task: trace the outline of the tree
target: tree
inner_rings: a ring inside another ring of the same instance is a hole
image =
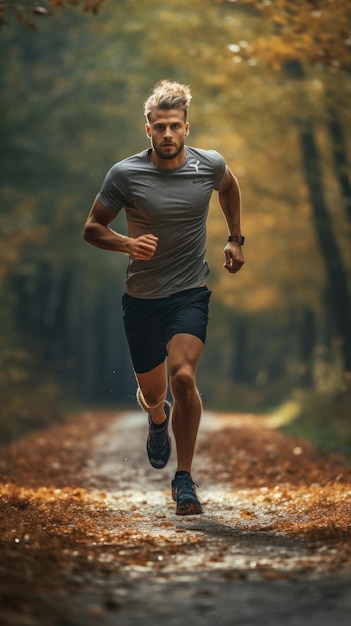
[[[136,0],[126,0],[108,5],[93,20],[84,18],[80,11],[63,11],[55,20],[43,19],[36,33],[17,24],[1,31],[4,52],[1,82],[1,171],[7,191],[2,213],[10,225],[21,218],[20,206],[26,207],[26,236],[33,238],[18,245],[16,260],[9,269],[5,295],[11,295],[7,321],[15,311],[17,343],[28,346],[41,361],[38,371],[54,372],[73,392],[100,399],[115,388],[114,380],[123,378],[128,395],[133,395],[133,379],[128,380],[125,349],[117,311],[124,278],[126,258],[87,249],[80,236],[83,222],[104,175],[113,162],[147,146],[141,105],[157,79],[169,77],[191,84],[194,96],[190,111],[191,144],[219,150],[238,177],[243,191],[247,265],[236,279],[226,274],[222,268],[226,231],[225,222],[215,198],[212,203],[208,231],[213,303],[217,310],[201,369],[209,381],[206,391],[222,398],[223,381],[230,399],[240,365],[240,353],[245,352],[245,382],[262,387],[272,379],[295,385],[302,361],[308,361],[325,316],[326,273],[315,227],[315,216],[304,174],[296,112],[313,117],[315,137],[325,182],[325,200],[345,268],[347,250],[343,211],[338,211],[340,195],[327,134],[326,92],[338,95],[337,115],[345,133],[346,155],[350,118],[345,95],[350,81],[343,69],[330,62],[327,71],[304,63],[305,77],[298,82],[279,69],[287,60],[278,48],[281,62],[268,63],[269,46],[263,47],[275,27],[255,3],[174,0],[146,5]],[[238,334],[243,343],[238,351]],[[280,10],[285,3],[273,3]]]
[[[304,66],[322,66],[324,70],[334,73],[339,70],[351,71],[351,42],[350,33],[351,19],[349,3],[329,1],[325,2],[301,0],[293,4],[285,0],[278,3],[242,2],[260,12],[266,27],[265,37],[259,36],[250,48],[249,54],[257,54],[273,67],[288,72],[291,77],[300,80],[306,76]],[[351,299],[346,267],[334,231],[323,190],[323,175],[320,162],[320,156],[313,123],[309,115],[305,113],[297,116],[304,173],[310,195],[317,237],[326,265],[331,305],[341,343],[346,370],[351,371],[351,333],[349,321],[351,317]],[[346,167],[347,163],[347,152],[339,119],[329,91],[327,110],[327,124],[331,134],[336,176],[341,188],[343,203],[350,219],[351,189]]]

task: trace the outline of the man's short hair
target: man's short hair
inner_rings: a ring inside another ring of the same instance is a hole
[[[162,80],[155,85],[151,94],[144,104],[144,113],[148,121],[150,116],[150,115],[154,110],[161,109],[169,110],[172,109],[180,109],[184,112],[185,120],[187,120],[188,110],[192,96],[190,90],[189,86],[167,80]]]

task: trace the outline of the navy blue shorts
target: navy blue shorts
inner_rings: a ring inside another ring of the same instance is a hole
[[[145,373],[153,369],[164,361],[167,355],[166,345],[175,334],[186,333],[196,336],[205,344],[208,316],[208,308],[211,291],[205,286],[178,292],[168,297],[155,299],[145,299],[133,297],[126,293],[122,296],[123,316],[125,330],[134,369],[136,373]]]

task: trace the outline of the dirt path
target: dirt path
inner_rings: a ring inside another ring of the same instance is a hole
[[[200,486],[198,493],[206,511],[201,516],[177,517],[169,486],[174,472],[174,454],[166,470],[156,472],[147,463],[145,449],[146,423],[140,412],[122,414],[94,413],[71,417],[65,424],[26,437],[1,451],[0,520],[0,622],[6,626],[69,626],[159,624],[229,625],[248,626],[262,625],[321,626],[350,624],[351,582],[351,466],[345,459],[316,452],[304,442],[282,436],[269,418],[204,414],[193,475]]]

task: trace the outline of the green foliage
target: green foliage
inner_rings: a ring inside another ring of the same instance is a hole
[[[9,441],[34,428],[41,428],[60,418],[61,413],[59,407],[60,393],[62,393],[56,381],[52,380],[46,373],[41,372],[39,377],[36,371],[36,358],[21,346],[11,346],[2,339],[0,363],[0,393],[2,401],[0,407],[0,442]]]
[[[283,432],[287,434],[308,439],[315,446],[328,451],[337,451],[349,455],[351,452],[351,430],[350,425],[351,403],[351,394],[350,389],[345,391],[336,393],[323,393],[317,394],[296,392],[294,397],[299,407],[298,411],[294,418],[282,427]]]

